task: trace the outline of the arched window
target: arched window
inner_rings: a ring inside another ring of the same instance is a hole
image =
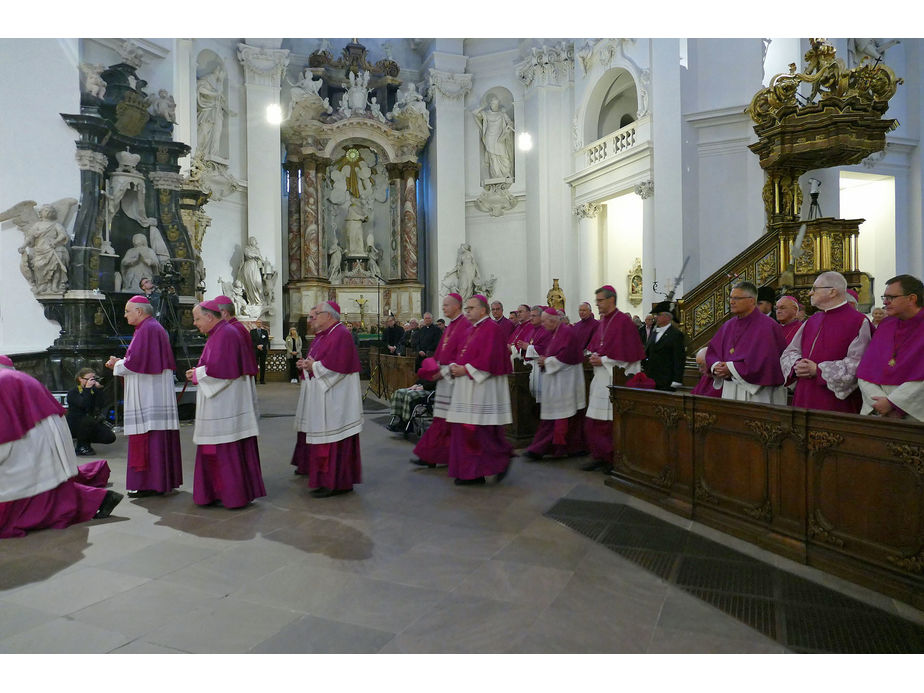
[[[636,84],[629,72],[624,69],[618,68],[607,73],[604,77],[609,83],[603,96],[598,117],[596,139],[601,138],[635,121],[638,108],[638,97]]]

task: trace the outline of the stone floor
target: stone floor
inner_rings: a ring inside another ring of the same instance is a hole
[[[623,502],[918,623],[924,623],[923,613],[877,594],[667,514],[603,485],[603,475],[578,471],[580,460],[532,463],[516,458],[509,476],[499,485],[457,488],[442,469],[429,470],[408,465],[412,444],[384,430],[387,413],[370,400],[362,440],[364,482],[351,494],[324,499],[310,498],[304,477],[295,476],[289,462],[295,437],[291,417],[297,397],[297,386],[279,383],[259,387],[262,411],[260,449],[268,496],[241,510],[196,507],[191,496],[194,454],[191,425],[182,426],[185,486],[173,496],[123,500],[109,520],[94,521],[62,530],[48,530],[0,542],[0,653],[781,653],[784,646],[543,514],[561,498]],[[109,459],[114,490],[124,490],[126,442],[120,438],[113,446],[98,446],[98,457]]]

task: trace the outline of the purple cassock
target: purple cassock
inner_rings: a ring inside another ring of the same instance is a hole
[[[882,320],[876,329],[858,367],[857,374],[858,378],[874,384],[897,386],[907,382],[924,381],[924,310],[919,310],[915,316],[904,320],[891,316]]]
[[[646,355],[637,328],[628,314],[616,309],[607,315],[600,316],[596,329],[585,349],[600,356],[631,364],[643,360]],[[611,463],[613,452],[613,434],[611,414],[608,418],[594,418],[595,408],[594,388],[592,383],[584,429],[585,437],[590,454],[593,459]],[[602,394],[608,403],[608,392]]]
[[[552,332],[544,328],[541,323],[533,326],[533,331],[529,338],[525,340],[532,345],[540,356],[546,355],[545,351],[552,338]]]
[[[449,465],[450,429],[445,419],[451,396],[451,382],[447,380],[444,384],[442,378],[437,384],[432,422],[414,448],[413,453],[421,460],[429,464]],[[471,326],[465,316],[461,314],[451,321],[444,331],[433,358],[442,366],[447,366],[456,361],[460,349]]]
[[[505,316],[502,316],[499,320],[495,321],[499,328],[499,333],[504,341],[506,343],[516,327],[514,323]]]
[[[361,448],[359,432],[333,442],[319,443],[308,443],[305,432],[299,430],[291,464],[296,467],[296,473],[309,475],[308,485],[312,488],[322,488],[338,491],[352,490],[353,486],[362,482]],[[339,323],[335,323],[330,327],[316,334],[309,349],[308,357],[321,363],[326,369],[342,374],[358,374],[361,369],[358,353],[351,333]],[[306,373],[310,381],[316,379],[312,373]],[[332,420],[329,425],[333,428],[340,424]]]
[[[0,368],[0,447],[0,484],[0,498],[6,499],[0,502],[0,538],[21,537],[31,530],[46,528],[62,528],[92,519],[99,509],[107,493],[105,489],[79,483],[80,476],[64,417],[65,410],[41,383],[27,374],[8,368]],[[55,435],[55,430],[64,441],[62,445],[50,440],[46,446],[29,445],[29,452],[43,448],[48,451],[60,450],[67,458],[55,459],[54,453],[32,458],[25,449],[17,451],[17,441],[40,435]],[[87,476],[98,476],[103,462],[87,464]],[[56,429],[45,426],[48,418]]]
[[[781,325],[786,346],[790,344],[798,331],[803,324],[803,322],[796,320],[792,320],[787,325]]]
[[[818,311],[802,323],[801,346],[801,356],[818,364],[823,362],[842,361],[848,354],[848,348],[868,322],[864,315],[855,310],[848,302],[829,311]],[[797,378],[793,372],[785,373],[787,384],[796,383],[792,404],[797,407],[859,414],[862,404],[862,394],[856,386],[845,399],[839,399],[830,388],[824,376],[823,369],[819,368],[815,376],[811,378]],[[838,373],[831,373],[833,378]]]
[[[773,319],[755,309],[744,318],[733,317],[724,323],[710,341],[706,355],[706,363],[710,372],[716,362],[731,362],[742,379],[751,384],[763,386],[780,386],[784,381],[780,365],[780,357],[786,345],[780,325]]]
[[[707,373],[702,375],[699,381],[692,391],[692,394],[697,395],[721,398],[722,394],[722,387],[716,388],[714,386],[715,379],[711,374]]]
[[[577,336],[577,341],[582,351],[587,348],[589,342],[597,328],[598,324],[597,319],[590,315],[586,318],[584,318],[573,324],[573,328]]]
[[[587,451],[584,432],[584,410],[582,409],[567,418],[549,419],[541,418],[533,440],[527,451],[539,455],[549,455],[555,457],[572,456]],[[583,363],[583,350],[584,338],[574,326],[561,323],[554,332],[546,331],[551,336],[543,355],[547,358],[554,358],[566,365],[573,366]],[[583,367],[578,374],[582,387],[584,382]]]
[[[158,428],[153,427],[142,433],[128,435],[126,488],[130,490],[143,490],[167,493],[181,486],[183,481],[181,449],[178,429]],[[135,327],[133,338],[126,352],[123,365],[135,374],[158,375],[171,370],[170,381],[176,366],[168,335],[163,327],[153,316],[146,318]],[[160,413],[169,418],[169,412],[148,411],[142,415],[156,421],[163,418]]]
[[[193,500],[198,505],[208,505],[220,501],[225,508],[234,508],[246,506],[256,498],[265,496],[257,438],[253,435],[226,442],[207,444],[198,443],[195,462]],[[247,375],[252,377],[257,372],[252,357],[252,348],[240,341],[238,329],[224,321],[218,321],[210,332],[197,367],[205,367],[207,377],[234,381]],[[245,396],[252,408],[252,398],[248,390]],[[234,397],[229,388],[222,392]],[[245,397],[242,390],[238,395]]]
[[[514,450],[505,437],[505,424],[477,424],[450,422],[450,449],[448,475],[456,479],[469,480],[506,472]],[[497,333],[497,325],[488,317],[472,327],[467,332],[455,361],[459,365],[469,365],[475,369],[490,373],[490,377],[482,387],[495,378],[506,376],[512,369],[507,349]],[[474,401],[463,403],[482,410],[495,408],[494,401]],[[456,408],[456,392],[454,392],[452,410]],[[507,382],[503,377],[503,389],[506,394]],[[472,377],[468,374],[456,379]],[[507,405],[509,411],[509,399]]]

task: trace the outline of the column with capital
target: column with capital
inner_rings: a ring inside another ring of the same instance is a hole
[[[601,273],[600,223],[603,216],[603,206],[595,203],[583,203],[574,208],[574,215],[579,218],[577,243],[579,275],[578,286],[579,297],[576,303],[587,301],[593,306],[594,290],[604,283]],[[606,279],[607,283],[612,280]]]
[[[283,167],[286,171],[288,192],[287,199],[287,234],[288,266],[288,277],[290,281],[302,278],[302,257],[301,253],[302,241],[301,210],[301,196],[299,192],[299,179],[301,171],[301,162],[293,160],[287,160]]]
[[[570,122],[574,72],[574,44],[563,42],[534,49],[527,57],[514,67],[525,92],[525,131],[530,133],[535,144],[524,156],[526,188],[527,261],[530,268],[525,295],[542,296],[554,277],[561,277],[560,285],[566,295],[574,295],[577,281],[575,247],[568,235],[559,230],[573,227],[570,191],[560,183],[570,172],[570,162],[572,157],[570,132],[559,124]]]
[[[654,184],[652,180],[647,180],[634,186],[634,191],[643,201],[642,227],[643,239],[642,247],[643,291],[642,305],[644,310],[648,310],[652,303],[663,300],[663,296],[656,295],[653,290],[653,284],[656,278],[655,268],[656,262],[656,249],[654,229]],[[675,275],[670,277],[662,276],[660,282],[672,281]],[[667,291],[662,282],[660,286],[663,291]]]
[[[281,80],[289,60],[289,50],[238,44],[238,58],[244,69],[244,83],[246,108],[247,178],[247,236],[256,238],[262,251],[275,266],[279,267],[282,256],[282,216],[279,204],[279,172],[282,164],[280,149],[280,125],[267,120],[267,108],[279,104]],[[277,272],[270,292],[274,297],[271,305],[272,313],[268,318],[274,349],[283,344],[281,275]]]
[[[329,161],[313,155],[306,155],[302,161],[301,227],[301,259],[304,279],[316,279],[327,278],[329,270],[326,265],[327,249],[321,234],[322,222],[322,203],[321,184]]]
[[[440,279],[454,267],[459,246],[466,241],[465,168],[460,159],[461,143],[465,141],[465,116],[464,99],[471,90],[473,76],[463,73],[468,59],[462,55],[452,55],[447,52],[431,53],[424,92],[435,113],[434,121],[439,123],[432,133],[428,154],[430,170],[440,170],[428,189],[428,240],[426,264],[429,278],[429,306],[440,306]],[[461,41],[457,51],[461,54]]]

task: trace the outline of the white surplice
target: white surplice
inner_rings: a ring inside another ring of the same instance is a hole
[[[314,377],[304,379],[301,383],[301,390],[295,416],[295,431],[305,433],[306,444],[320,444],[338,442],[361,432],[363,425],[362,402],[359,373],[344,374],[326,368],[321,361],[315,361],[313,367]]]
[[[587,405],[586,417],[597,420],[612,421],[613,417],[609,388],[613,383],[613,369],[617,366],[622,367],[626,376],[631,376],[641,371],[641,360],[630,363],[611,359],[605,356],[600,356],[603,366],[594,366]]]
[[[574,415],[586,406],[585,383],[583,364],[565,364],[554,357],[547,357],[544,363],[544,372],[542,381],[543,393],[544,398],[540,410],[540,420],[554,420],[568,418]]]
[[[124,377],[124,434],[129,435],[138,435],[154,430],[179,430],[179,425],[173,371],[168,369],[156,374],[137,373],[124,366],[124,359],[118,359],[113,369],[114,375]]]
[[[206,366],[197,366],[196,371],[197,390],[196,415],[193,442],[199,445],[213,445],[229,443],[259,435],[258,421],[253,398],[253,376],[246,375],[233,379],[214,378],[208,375]]]
[[[0,502],[12,501],[31,497],[55,488],[78,473],[78,465],[70,432],[64,416],[53,414],[40,421],[20,439],[0,444]]]

